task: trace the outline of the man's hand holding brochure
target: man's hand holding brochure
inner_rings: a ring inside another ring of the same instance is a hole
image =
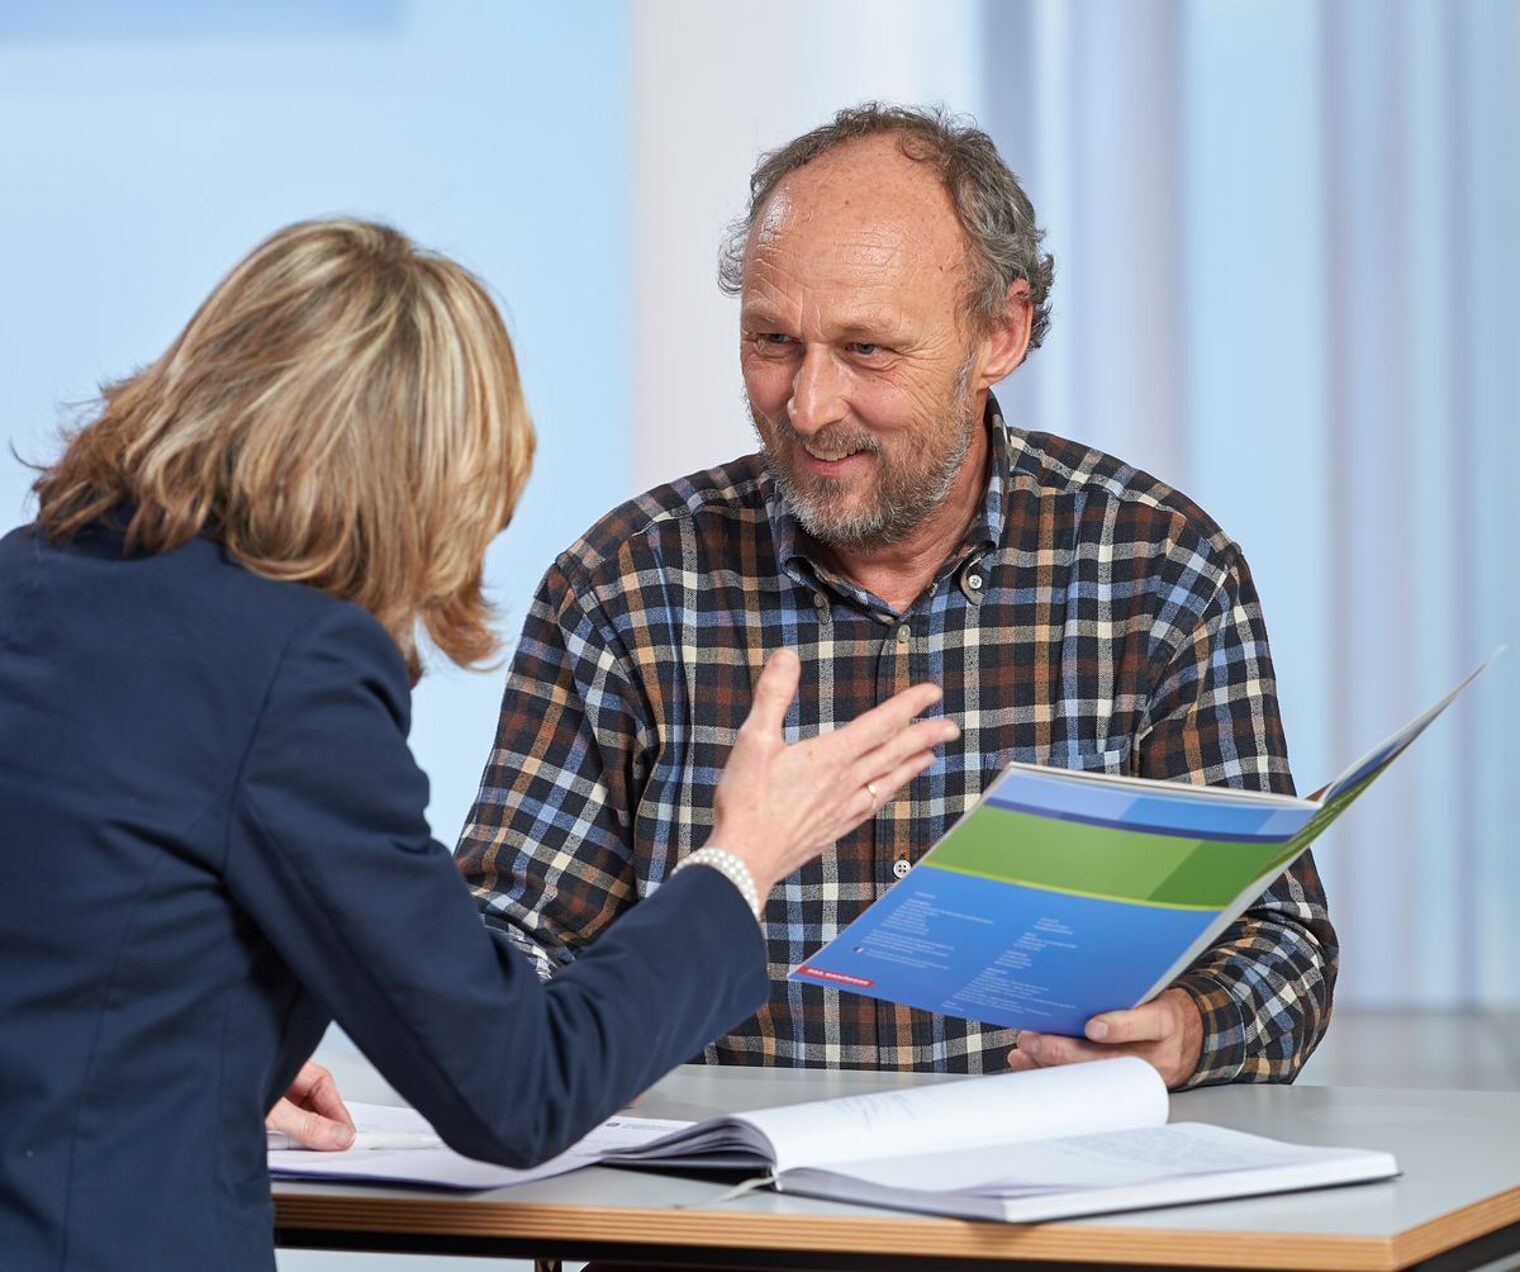
[[[898,882],[837,936],[794,970],[789,978],[998,1025],[1080,1038],[1092,1016],[1146,1002],[1165,989],[1325,830],[1502,651],[1497,651],[1450,693],[1308,799],[1244,790],[1012,764],[993,781],[976,805]]]

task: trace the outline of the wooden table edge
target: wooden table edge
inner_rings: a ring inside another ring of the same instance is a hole
[[[1520,1186],[1495,1194],[1396,1234],[1393,1245],[1399,1261],[1393,1266],[1403,1268],[1435,1256],[1466,1242],[1485,1236],[1520,1221]]]
[[[1018,1225],[928,1217],[903,1218],[884,1209],[879,1215],[796,1215],[737,1210],[636,1208],[479,1201],[467,1205],[413,1195],[275,1194],[277,1226],[288,1229],[558,1241],[830,1253],[897,1254],[908,1248],[947,1257],[1187,1266],[1292,1267],[1338,1272],[1393,1272],[1520,1221],[1519,1186],[1387,1237],[1257,1231],[1138,1228],[1057,1223]]]

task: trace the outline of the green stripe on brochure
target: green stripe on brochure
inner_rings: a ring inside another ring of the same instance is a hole
[[[928,864],[1050,890],[1073,892],[1092,897],[1196,908],[1219,909],[1229,904],[1251,882],[1284,855],[1284,843],[1219,842],[1116,829],[1032,815],[985,804],[974,811],[923,859]]]
[[[1099,893],[1087,892],[1068,887],[1055,888],[1020,880],[1008,882],[1042,891],[1056,892],[1064,896],[1079,896],[1087,899],[1101,901],[1117,901],[1122,904],[1172,910],[1196,911],[1207,913],[1219,913],[1219,907],[1198,905],[1199,906],[1126,898],[1117,898]],[[919,863],[927,870],[943,870],[949,873],[966,875],[977,878],[987,878],[984,873],[942,863],[937,857],[934,861]]]

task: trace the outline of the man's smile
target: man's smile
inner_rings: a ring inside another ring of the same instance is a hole
[[[818,476],[833,478],[843,477],[863,467],[871,457],[872,452],[864,448],[828,447],[802,441],[799,445],[807,471]]]

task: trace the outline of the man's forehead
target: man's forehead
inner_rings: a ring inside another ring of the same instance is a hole
[[[934,167],[903,156],[894,136],[881,136],[845,144],[784,176],[762,207],[749,237],[747,255],[775,253],[806,257],[824,270],[835,260],[878,264],[880,268],[958,270],[964,259],[964,238],[954,206]]]

